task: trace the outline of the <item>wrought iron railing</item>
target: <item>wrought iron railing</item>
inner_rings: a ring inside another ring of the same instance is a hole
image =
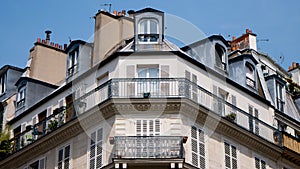
[[[281,135],[278,130],[265,122],[255,117],[235,106],[229,103],[194,83],[184,78],[119,78],[108,80],[108,81],[82,96],[74,101],[73,107],[74,111],[71,115],[71,119],[75,118],[82,113],[90,109],[111,98],[186,98],[202,106],[224,118],[249,131],[272,143],[281,145]],[[58,122],[57,128],[68,121],[66,119],[66,114],[70,116],[70,112],[62,109],[59,113],[55,113],[32,127],[32,128],[21,133],[13,139],[15,143],[14,150],[17,150],[27,145],[52,131],[49,126],[54,118]],[[24,144],[24,140],[29,141],[27,140],[32,137],[32,141],[26,142]],[[39,129],[39,133],[34,133],[38,127]]]
[[[114,139],[115,150],[114,151],[114,157],[117,158],[183,158],[183,137],[181,136],[115,136]]]

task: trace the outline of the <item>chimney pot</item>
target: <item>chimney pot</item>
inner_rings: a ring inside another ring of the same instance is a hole
[[[64,44],[64,50],[68,49],[67,48],[67,44]]]
[[[293,68],[292,66],[289,66],[288,70],[289,69],[290,72]]]
[[[246,34],[250,33],[249,32],[249,29],[246,29]]]
[[[113,13],[116,17],[117,14],[117,10],[114,10]]]
[[[41,39],[39,38],[37,38],[37,42],[39,42],[40,44]]]
[[[295,68],[296,68],[296,63],[294,62],[292,62],[292,67]]]
[[[299,63],[296,63],[296,67],[298,68],[299,67]]]
[[[49,30],[47,30],[45,31],[46,35],[46,44],[49,44],[50,40],[50,34],[53,32]]]
[[[126,14],[126,10],[122,10],[122,15],[125,16]]]
[[[236,40],[236,36],[234,36],[233,35],[232,40]]]
[[[43,44],[45,44],[45,40],[43,38],[42,43]]]

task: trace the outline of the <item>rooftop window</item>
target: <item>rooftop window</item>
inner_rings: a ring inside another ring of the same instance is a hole
[[[253,66],[249,63],[247,62],[245,65],[246,81],[246,85],[247,85],[254,89],[256,88],[255,79],[254,70]]]
[[[225,50],[220,44],[216,44],[215,47],[215,63],[216,67],[217,67],[223,70],[226,70],[226,63],[225,58],[226,60],[225,55]]]
[[[139,42],[144,43],[154,42],[158,42],[159,36],[158,21],[154,19],[143,19],[139,22],[138,27],[138,36]]]
[[[4,93],[5,93],[6,89],[6,74],[2,74],[4,75],[0,76],[0,95]]]
[[[73,51],[69,53],[68,58],[68,63],[66,64],[68,64],[67,68],[68,66],[67,74],[68,76],[72,76],[74,74],[78,71],[78,49],[77,49],[73,50]]]

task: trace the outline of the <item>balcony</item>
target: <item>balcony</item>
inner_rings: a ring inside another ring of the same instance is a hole
[[[282,140],[283,147],[285,147],[291,150],[292,150],[297,153],[300,154],[300,140],[286,133],[281,134],[283,135]]]
[[[114,139],[115,150],[114,151],[115,158],[120,159],[129,159],[134,158],[132,159],[141,158],[183,158],[183,149],[184,137],[178,136],[115,136]]]
[[[272,143],[281,145],[281,136],[277,129],[233,105],[215,95],[194,83],[184,78],[119,78],[117,79],[112,79],[99,86],[93,90],[87,93],[78,99],[73,101],[73,106],[67,108],[57,109],[52,115],[13,138],[14,144],[14,151],[20,150],[20,149],[44,136],[62,126],[69,121],[75,118],[79,115],[110,99],[120,98],[124,99],[137,98],[144,99],[177,98],[188,99],[193,102],[224,118],[226,120]],[[158,153],[156,149],[153,150],[154,154],[150,155],[149,150],[145,147],[141,147],[141,152],[148,152],[145,154],[139,154],[131,149],[132,155],[126,154],[122,154],[122,149],[118,143],[123,141],[125,143],[136,145],[138,139],[146,144],[150,144],[150,138],[142,137],[140,139],[128,137],[128,138],[116,137],[116,150],[121,156],[134,157],[163,156],[163,155],[171,157],[173,156],[171,154],[167,154],[167,149],[164,153]],[[177,149],[177,154],[172,154],[175,156],[181,153]],[[151,140],[155,142],[155,138]],[[53,128],[49,126],[54,126]]]

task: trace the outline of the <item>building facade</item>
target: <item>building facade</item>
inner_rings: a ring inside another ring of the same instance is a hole
[[[7,122],[10,127],[12,149],[10,154],[0,161],[0,168],[35,169],[55,168],[59,169],[108,168],[220,168],[232,169],[298,168],[300,164],[299,115],[298,84],[286,71],[265,55],[256,50],[256,35],[249,30],[241,37],[228,41],[219,35],[213,35],[187,46],[180,48],[166,39],[164,35],[164,12],[150,8],[146,8],[138,11],[118,12],[111,13],[100,10],[95,17],[95,26],[94,43],[89,43],[79,40],[73,41],[63,50],[58,45],[65,57],[63,68],[66,73],[63,82],[58,83],[59,80],[36,78],[40,71],[36,71],[36,76],[28,77],[21,77],[16,84],[18,89],[18,95],[22,95],[22,90],[28,91],[23,100],[37,96],[29,91],[30,86],[42,85],[44,91],[21,111],[16,110],[12,119]],[[31,62],[30,67],[39,67],[40,63]],[[296,71],[297,67],[288,71]]]

